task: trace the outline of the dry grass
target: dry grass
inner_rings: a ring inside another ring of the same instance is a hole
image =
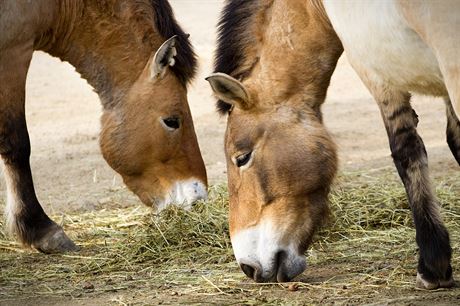
[[[347,174],[341,177],[331,197],[332,218],[329,226],[322,230],[308,253],[309,269],[293,284],[253,284],[240,272],[234,260],[228,235],[227,212],[227,194],[225,186],[213,186],[209,201],[197,204],[191,212],[171,207],[159,215],[153,215],[149,209],[139,206],[123,209],[102,210],[75,215],[54,216],[55,221],[61,219],[67,232],[83,249],[79,253],[47,256],[24,249],[0,232],[0,300],[7,304],[17,299],[35,297],[41,301],[60,299],[71,301],[94,299],[97,303],[120,304],[184,303],[199,302],[222,304],[256,304],[261,303],[278,304],[371,303],[376,302],[395,303],[416,301],[426,298],[452,302],[460,295],[459,289],[436,292],[417,291],[413,287],[415,277],[417,252],[411,218],[404,191],[393,172]],[[453,258],[454,274],[459,275],[460,257],[460,177],[458,173],[436,184],[444,218],[451,235],[454,252]]]

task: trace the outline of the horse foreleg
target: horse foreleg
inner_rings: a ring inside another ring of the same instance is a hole
[[[451,151],[460,166],[460,122],[456,115],[451,103],[450,99],[446,98],[445,102],[446,104],[447,125],[446,134],[447,138],[447,142]]]
[[[18,236],[23,243],[46,253],[53,253],[76,249],[75,244],[69,239],[61,228],[47,216],[38,201],[35,193],[29,161],[30,151],[30,144],[25,117],[25,81],[32,54],[32,44],[26,44],[9,50],[0,50],[0,154],[4,164],[4,172],[7,188],[7,199],[6,216],[9,229]]]
[[[374,96],[378,102],[388,135],[391,150],[394,163],[405,187],[412,212],[416,231],[416,241],[419,247],[419,257],[417,279],[416,286],[427,289],[433,289],[441,287],[449,287],[453,285],[451,262],[451,249],[448,232],[443,223],[439,210],[439,204],[433,191],[429,177],[427,155],[423,142],[416,130],[418,118],[410,103],[410,94],[396,91],[386,88],[373,90]]]

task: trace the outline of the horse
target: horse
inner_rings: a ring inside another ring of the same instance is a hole
[[[257,0],[249,1],[227,0],[218,23],[218,41],[213,74],[207,78],[217,99],[218,112],[227,116],[225,151],[228,174],[230,235],[235,257],[244,273],[258,282],[288,282],[306,269],[305,252],[328,213],[328,194],[337,170],[336,146],[323,123],[321,110],[332,75],[341,54],[345,51],[349,61],[377,102],[386,128],[393,160],[405,188],[412,212],[419,251],[416,286],[428,289],[452,286],[451,248],[448,233],[440,215],[438,203],[429,178],[427,155],[423,142],[416,130],[418,118],[410,103],[410,92],[445,97],[447,117],[447,141],[454,156],[460,164],[460,63],[458,56],[460,37],[456,31],[460,28],[460,3],[456,1],[347,1],[331,0],[287,1]]]
[[[25,83],[28,69],[34,50],[41,50],[70,63],[93,88],[100,98],[103,110],[101,121],[100,148],[104,158],[113,169],[121,175],[125,184],[144,204],[161,209],[173,202],[189,207],[194,201],[207,198],[207,177],[196,136],[187,99],[187,86],[194,76],[196,69],[196,57],[187,35],[178,24],[168,0],[152,0],[124,1],[120,0],[84,1],[68,0],[64,1],[48,0],[27,1],[6,0],[0,2],[0,152],[3,163],[7,189],[7,204],[5,213],[9,230],[16,235],[23,244],[45,253],[54,253],[76,250],[77,246],[70,240],[61,227],[49,218],[41,206],[35,193],[29,161],[30,145],[25,115]]]

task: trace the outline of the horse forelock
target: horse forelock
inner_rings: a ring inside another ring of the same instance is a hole
[[[183,85],[187,85],[193,78],[197,69],[197,64],[196,55],[186,33],[182,29],[177,22],[174,16],[172,8],[167,0],[150,0],[155,16],[155,26],[159,33],[165,40],[175,35],[178,36],[176,48],[178,52],[176,59],[175,65],[171,67],[172,70]]]
[[[335,67],[334,56],[342,52],[340,41],[336,38],[325,11],[321,0],[311,0],[306,2],[301,0],[284,1],[264,0],[227,0],[218,24],[218,41],[215,59],[214,71],[227,74],[241,81],[248,80],[259,62],[269,63],[276,63],[286,68],[280,72],[284,72],[301,67],[308,67],[321,75]],[[310,83],[310,73],[296,74],[284,73],[283,89],[278,90],[277,93],[287,95],[299,92],[304,89],[304,85]],[[219,99],[217,106],[219,113],[224,114],[230,111],[231,105]],[[331,49],[326,58],[319,56],[309,56],[316,48],[320,50],[327,48]],[[324,100],[320,93],[316,94],[316,91],[310,90],[309,95],[314,100]],[[325,92],[322,87],[315,85],[321,93]],[[288,50],[289,54],[284,57],[283,50]],[[315,81],[326,85],[321,78]],[[305,44],[308,40],[312,40],[312,44]],[[307,59],[311,65],[304,64]],[[298,41],[294,48],[293,41]],[[279,61],[287,58],[284,63]],[[321,39],[316,39],[325,33]]]

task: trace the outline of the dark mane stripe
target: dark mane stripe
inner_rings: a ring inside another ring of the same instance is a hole
[[[197,69],[197,62],[195,53],[187,35],[178,24],[174,16],[172,8],[167,0],[151,0],[155,15],[155,19],[156,27],[160,34],[162,36],[166,39],[178,34],[178,44],[176,47],[178,52],[175,65],[171,67],[172,70],[181,82],[185,86],[192,81]]]
[[[244,47],[250,38],[245,30],[248,28],[254,13],[255,3],[257,6],[258,0],[227,0],[218,23],[218,32],[217,49],[215,55],[215,60],[214,71],[225,73],[238,79],[239,76],[235,74],[244,61]],[[219,100],[217,106],[219,113],[224,114],[230,110],[231,105]]]

